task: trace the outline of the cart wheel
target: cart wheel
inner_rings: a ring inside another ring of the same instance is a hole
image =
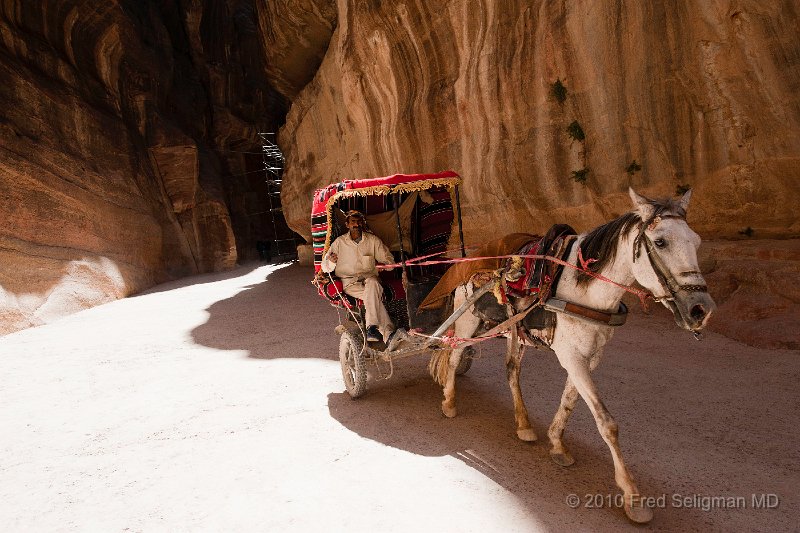
[[[353,400],[361,396],[366,392],[367,375],[366,368],[365,356],[363,352],[364,343],[359,332],[355,332],[345,331],[341,336],[339,351],[339,357],[344,381],[347,391]]]
[[[472,346],[469,346],[463,350],[462,354],[461,359],[456,369],[456,375],[462,375],[466,373],[470,368],[472,364],[473,358],[475,351]]]

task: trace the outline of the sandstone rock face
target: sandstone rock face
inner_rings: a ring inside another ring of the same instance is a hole
[[[458,171],[464,178],[462,193],[466,239],[473,244],[510,231],[540,232],[556,221],[586,230],[629,209],[628,185],[649,196],[669,195],[686,186],[695,189],[688,219],[704,238],[710,283],[722,304],[715,328],[745,341],[791,347],[794,340],[735,325],[741,315],[775,333],[788,328],[798,313],[796,296],[782,289],[798,272],[796,255],[773,256],[766,249],[793,249],[800,231],[797,206],[800,194],[800,59],[799,12],[791,2],[744,0],[686,1],[668,6],[653,2],[414,0],[383,1],[329,0],[111,0],[90,6],[68,0],[0,1],[0,242],[0,334],[49,321],[62,314],[136,292],[166,278],[232,267],[238,259],[256,258],[254,243],[277,236],[266,195],[259,133],[280,131],[278,142],[286,157],[282,201],[290,228],[310,239],[309,212],[312,189],[336,181],[402,172]]]
[[[334,0],[272,0],[257,3],[259,29],[262,35],[266,59],[265,70],[273,86],[283,95],[291,100],[314,76],[324,56],[331,38],[337,14]]]
[[[710,329],[754,346],[800,350],[800,253],[800,240],[766,240],[743,242],[717,241],[704,244],[700,256],[702,268],[711,293],[719,307],[710,324]]]
[[[0,334],[50,321],[64,314],[136,292],[168,278],[229,268],[237,262],[237,250],[228,198],[236,193],[234,176],[249,171],[246,151],[261,149],[257,131],[274,131],[286,105],[262,74],[264,61],[254,6],[248,1],[141,2],[112,0],[93,7],[64,0],[10,1],[0,5],[0,184]]]
[[[402,172],[412,173],[454,169],[462,175],[466,239],[474,244],[510,231],[542,231],[555,222],[566,222],[584,231],[629,210],[628,185],[649,196],[667,196],[687,186],[694,190],[688,221],[705,238],[791,238],[800,235],[800,100],[800,13],[791,2],[716,0],[665,5],[651,2],[539,1],[477,2],[469,0],[362,2],[339,0],[336,27],[321,65],[313,80],[294,98],[279,140],[287,160],[284,178],[284,209],[291,228],[310,240],[309,213],[312,190],[330,182]],[[738,286],[728,297],[731,310],[749,290],[775,289],[755,273],[765,265],[749,257],[750,244],[741,249],[754,271],[740,279],[736,243],[721,245],[728,255],[711,278]],[[741,334],[733,314],[717,321],[726,333],[760,343],[756,330]],[[789,276],[798,269],[797,262],[781,266]],[[796,316],[797,308],[786,303],[784,316]]]
[[[800,234],[800,219],[794,207],[800,199],[800,98],[800,61],[799,12],[786,2],[737,1],[683,2],[668,8],[657,3],[512,1],[503,3],[460,0],[425,2],[358,2],[338,1],[338,25],[317,76],[294,100],[280,139],[287,158],[284,204],[290,226],[307,238],[310,195],[314,188],[340,179],[453,168],[463,176],[466,235],[475,242],[488,238],[491,228],[540,231],[556,219],[586,229],[628,209],[627,186],[652,195],[672,195],[680,184],[695,188],[692,222],[705,237],[731,237],[750,226],[758,237],[786,237]],[[576,120],[586,136],[582,142],[571,138],[566,128]],[[567,90],[563,103],[554,95],[553,86],[558,79]],[[571,173],[588,167],[585,184],[574,181]],[[634,160],[642,169],[625,172]]]

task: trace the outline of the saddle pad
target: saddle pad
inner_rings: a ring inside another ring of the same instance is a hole
[[[457,263],[450,267],[420,305],[418,309],[431,309],[441,307],[448,296],[460,285],[465,283],[475,274],[479,272],[489,272],[499,269],[503,263],[504,259],[487,259],[475,261]],[[526,243],[540,240],[539,236],[523,233],[515,233],[487,243],[474,252],[467,256],[472,257],[491,257],[511,254],[523,247]]]
[[[509,234],[502,238],[488,243],[468,256],[473,257],[490,257],[514,254],[523,255],[548,255],[561,258],[566,250],[566,237],[577,234],[571,226],[564,224],[556,224],[547,231],[544,237],[523,233]],[[441,307],[445,298],[453,292],[456,287],[466,282],[479,272],[491,272],[498,269],[509,260],[499,259],[486,259],[477,261],[458,263],[449,268],[442,278],[420,305],[419,309],[431,309]],[[507,284],[514,296],[524,296],[539,291],[543,283],[551,284],[560,270],[557,264],[550,261],[525,259],[526,275],[516,282]]]
[[[549,289],[562,267],[556,263],[543,259],[524,258],[525,275],[517,281],[507,283],[509,295],[521,297],[542,291],[549,293]],[[568,249],[569,237],[577,233],[570,225],[558,224],[551,227],[542,239],[536,242],[529,243],[517,252],[518,255],[545,255],[563,260]],[[549,294],[543,294],[544,298]]]

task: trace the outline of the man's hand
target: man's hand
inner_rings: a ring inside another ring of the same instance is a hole
[[[336,253],[331,252],[331,253],[328,254],[328,258],[330,262],[337,263],[338,261],[338,257]]]

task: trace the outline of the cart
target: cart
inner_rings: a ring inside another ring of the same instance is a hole
[[[453,170],[434,174],[396,175],[372,179],[346,180],[315,191],[311,216],[315,274],[314,282],[320,295],[345,313],[347,319],[335,329],[340,334],[339,355],[345,386],[352,399],[366,393],[368,379],[378,376],[385,378],[391,377],[395,360],[421,354],[432,355],[432,351],[452,348],[440,342],[440,337],[468,307],[464,306],[447,316],[448,311],[418,310],[418,306],[440,279],[447,267],[442,264],[420,265],[418,260],[449,252],[464,258],[465,254],[459,194],[460,177]],[[345,212],[355,208],[365,214],[368,228],[388,246],[400,268],[380,271],[379,278],[384,290],[384,304],[397,329],[389,342],[366,342],[363,302],[344,293],[342,282],[335,275],[322,272],[320,263],[332,242],[345,231]],[[460,375],[468,371],[472,361],[471,347],[467,347],[456,372]]]

